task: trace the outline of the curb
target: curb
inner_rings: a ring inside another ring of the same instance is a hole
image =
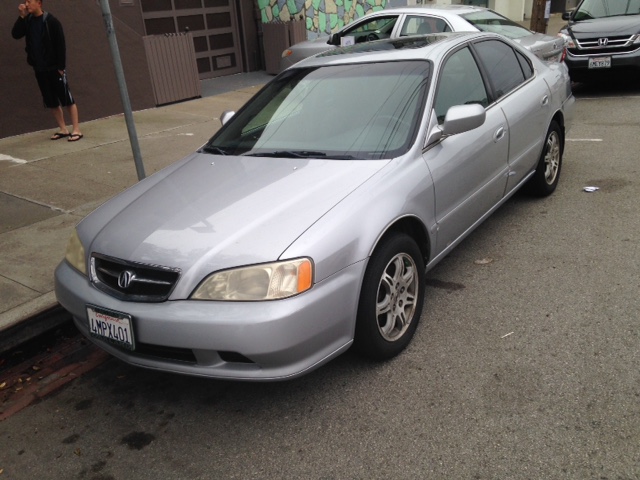
[[[70,321],[71,315],[56,302],[53,291],[33,301],[28,303],[3,314],[2,315],[3,319],[16,316],[17,320],[6,322],[11,325],[4,329],[0,330],[0,355],[57,327],[66,322]]]

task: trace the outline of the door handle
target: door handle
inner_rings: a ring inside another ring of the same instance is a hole
[[[499,141],[504,137],[505,133],[505,128],[502,126],[498,128],[494,134],[494,142],[498,142]]]
[[[550,96],[546,95],[542,98],[541,105],[543,106],[547,106],[549,103],[549,97]]]

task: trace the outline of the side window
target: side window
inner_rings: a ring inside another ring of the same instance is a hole
[[[392,16],[379,16],[357,24],[357,25],[350,29],[346,30],[343,36],[346,37],[354,37],[356,43],[376,40],[390,37],[398,17],[396,14]]]
[[[441,125],[449,108],[456,105],[460,105],[477,103],[488,107],[488,95],[481,74],[474,58],[467,47],[458,51],[449,57],[441,71],[434,106],[438,121]]]
[[[495,90],[496,97],[500,98],[524,82],[525,78],[519,59],[516,57],[516,53],[511,47],[500,41],[496,40],[488,40],[474,44],[482,63],[486,67],[487,73]]]
[[[519,62],[523,71],[526,80],[533,76],[533,68],[531,65],[530,61],[521,53],[516,51],[516,54]]]
[[[405,20],[400,33],[400,36],[420,35],[424,34],[448,32],[452,30],[445,21],[440,18],[421,15],[408,15]]]

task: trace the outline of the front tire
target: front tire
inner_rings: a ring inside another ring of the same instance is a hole
[[[360,354],[375,360],[384,360],[394,357],[406,348],[415,333],[421,314],[424,298],[424,280],[425,276],[424,259],[415,241],[406,234],[395,234],[382,242],[374,253],[367,268],[362,287],[355,330],[354,347]]]
[[[559,181],[560,173],[562,165],[562,158],[564,146],[564,140],[560,126],[556,121],[552,121],[545,138],[545,143],[535,173],[529,182],[528,189],[531,194],[542,197],[552,194],[555,190]]]

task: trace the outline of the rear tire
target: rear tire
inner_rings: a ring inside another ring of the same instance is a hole
[[[543,197],[552,194],[555,190],[559,181],[560,173],[562,165],[562,158],[564,146],[564,140],[561,129],[558,123],[554,119],[551,123],[545,138],[545,142],[543,148],[535,173],[528,183],[528,191],[535,196]]]
[[[415,241],[406,234],[395,234],[382,242],[375,251],[368,265],[363,282],[358,311],[354,342],[354,347],[360,354],[375,360],[385,360],[398,355],[410,342],[418,325],[424,300],[424,286],[425,270],[423,257]]]

